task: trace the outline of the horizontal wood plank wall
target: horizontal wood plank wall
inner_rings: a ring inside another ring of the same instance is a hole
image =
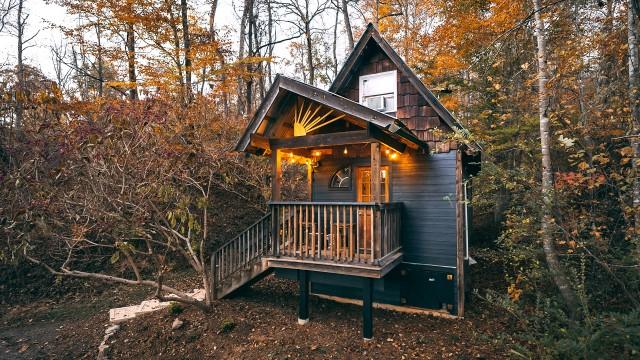
[[[404,262],[456,267],[456,201],[455,152],[431,155],[427,157],[423,155],[402,155],[393,167],[392,173],[393,197],[394,201],[403,202],[405,211],[403,215],[403,238]]]
[[[404,262],[456,267],[456,199],[455,152],[430,155],[401,155],[398,160],[391,163],[390,201],[403,202],[402,227]],[[321,165],[314,171],[313,201],[357,201],[355,174],[358,166],[369,166],[369,158],[358,158],[345,160],[321,159]],[[337,169],[350,164],[353,166],[352,191],[330,190],[328,186],[331,177]],[[383,156],[383,165],[390,165],[389,161]]]

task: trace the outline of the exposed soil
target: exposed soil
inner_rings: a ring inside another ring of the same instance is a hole
[[[270,276],[232,299],[219,301],[211,314],[204,314],[194,309],[187,309],[177,317],[186,323],[180,328],[172,331],[171,326],[175,317],[164,311],[137,318],[124,324],[119,332],[110,341],[112,358],[149,358],[172,359],[176,358],[257,359],[284,359],[289,358],[338,359],[361,358],[384,359],[420,358],[431,359],[492,359],[508,357],[508,346],[511,342],[505,321],[473,308],[466,320],[451,320],[422,315],[414,315],[374,309],[374,340],[366,343],[361,336],[361,307],[312,298],[309,323],[302,326],[297,324],[297,301],[296,284]]]
[[[453,320],[374,309],[374,341],[364,342],[361,336],[361,306],[341,304],[312,297],[310,322],[302,326],[297,324],[297,291],[296,283],[270,276],[230,299],[218,301],[212,313],[205,314],[192,307],[177,315],[170,315],[168,311],[163,310],[123,323],[121,328],[109,341],[109,358],[114,359],[195,359],[204,358],[227,359],[284,359],[288,358],[339,359],[359,358],[386,359],[418,358],[431,359],[485,359],[507,358],[511,343],[508,322],[487,310],[472,305],[465,320]],[[94,359],[108,323],[108,308],[130,305],[149,297],[147,289],[108,287],[97,296],[71,295],[57,301],[42,300],[26,305],[9,307],[0,320],[0,359]],[[176,317],[184,321],[184,325],[175,331],[170,328]]]
[[[143,289],[137,289],[115,287],[103,292],[97,297],[71,295],[56,301],[50,300],[40,300],[27,305],[19,305],[7,308],[0,321],[0,359],[68,359],[95,358],[98,346],[104,335],[105,328],[108,324],[108,311],[111,307],[124,306],[132,302],[141,300],[149,296]]]
[[[40,289],[30,302],[26,302],[27,296],[14,297],[5,295],[3,299],[18,299],[13,303],[3,303],[0,307],[0,359],[79,359],[84,358],[95,359],[98,347],[105,333],[105,329],[110,325],[108,312],[111,308],[131,305],[150,298],[153,294],[152,289],[136,287],[118,286],[103,283],[89,283],[74,279],[65,279],[63,284],[59,284],[60,289]],[[198,285],[187,272],[179,272],[167,279],[167,283],[183,290],[191,290]],[[42,298],[45,293],[48,298]]]

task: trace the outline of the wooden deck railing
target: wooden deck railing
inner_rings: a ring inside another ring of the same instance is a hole
[[[271,223],[275,246],[273,255],[311,260],[329,260],[339,262],[350,262],[376,264],[387,255],[392,253],[400,248],[401,203],[379,203],[309,202],[270,202],[272,219]]]
[[[246,268],[256,262],[261,260],[262,256],[273,253],[272,239],[271,214],[268,214],[244,230],[241,234],[225,243],[214,252],[212,262],[213,279],[214,288],[225,279],[237,272]]]
[[[401,203],[380,203],[282,202],[270,202],[271,212],[250,226],[239,235],[225,243],[214,252],[211,259],[212,287],[214,291],[223,286],[225,281],[237,273],[257,266],[264,256],[269,256],[317,261],[329,260],[338,263],[361,263],[375,265],[383,264],[385,256],[395,253],[400,248],[401,218]]]

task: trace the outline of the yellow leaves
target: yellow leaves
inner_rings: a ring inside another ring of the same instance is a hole
[[[633,157],[633,149],[631,146],[628,146],[624,147],[617,151],[624,157],[620,160],[621,165],[625,165],[631,161]]]
[[[603,153],[599,154],[598,154],[593,157],[593,161],[600,163],[601,165],[605,165],[606,164],[610,161],[606,154],[601,154]]]
[[[590,168],[589,164],[583,161],[582,162],[578,164],[578,168],[581,170],[586,170]]]
[[[508,291],[508,295],[511,300],[515,302],[519,301],[520,298],[522,294],[522,289],[519,289],[516,284],[510,284],[507,290]]]
[[[633,155],[633,150],[631,146],[627,146],[619,150],[619,152],[621,155],[625,157],[629,157]]]

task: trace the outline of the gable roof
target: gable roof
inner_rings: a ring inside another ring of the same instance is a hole
[[[377,111],[332,92],[326,91],[282,75],[278,74],[266,95],[236,146],[235,151],[246,151],[251,141],[251,134],[256,133],[265,117],[274,110],[281,101],[289,94],[297,95],[330,107],[344,113],[365,121],[389,133],[404,139],[419,146],[426,148],[426,143],[416,137],[402,122],[391,116]]]
[[[339,72],[329,89],[330,92],[335,93],[339,92],[343,87],[347,85],[352,77],[355,73],[355,69],[370,41],[374,41],[384,53],[394,64],[408,79],[411,84],[415,87],[420,95],[426,100],[429,105],[444,122],[454,131],[468,132],[449,111],[442,104],[436,97],[424,84],[404,61],[381,35],[372,23],[368,23],[366,30],[360,38]],[[474,142],[471,144],[474,150],[482,150],[481,146]]]

